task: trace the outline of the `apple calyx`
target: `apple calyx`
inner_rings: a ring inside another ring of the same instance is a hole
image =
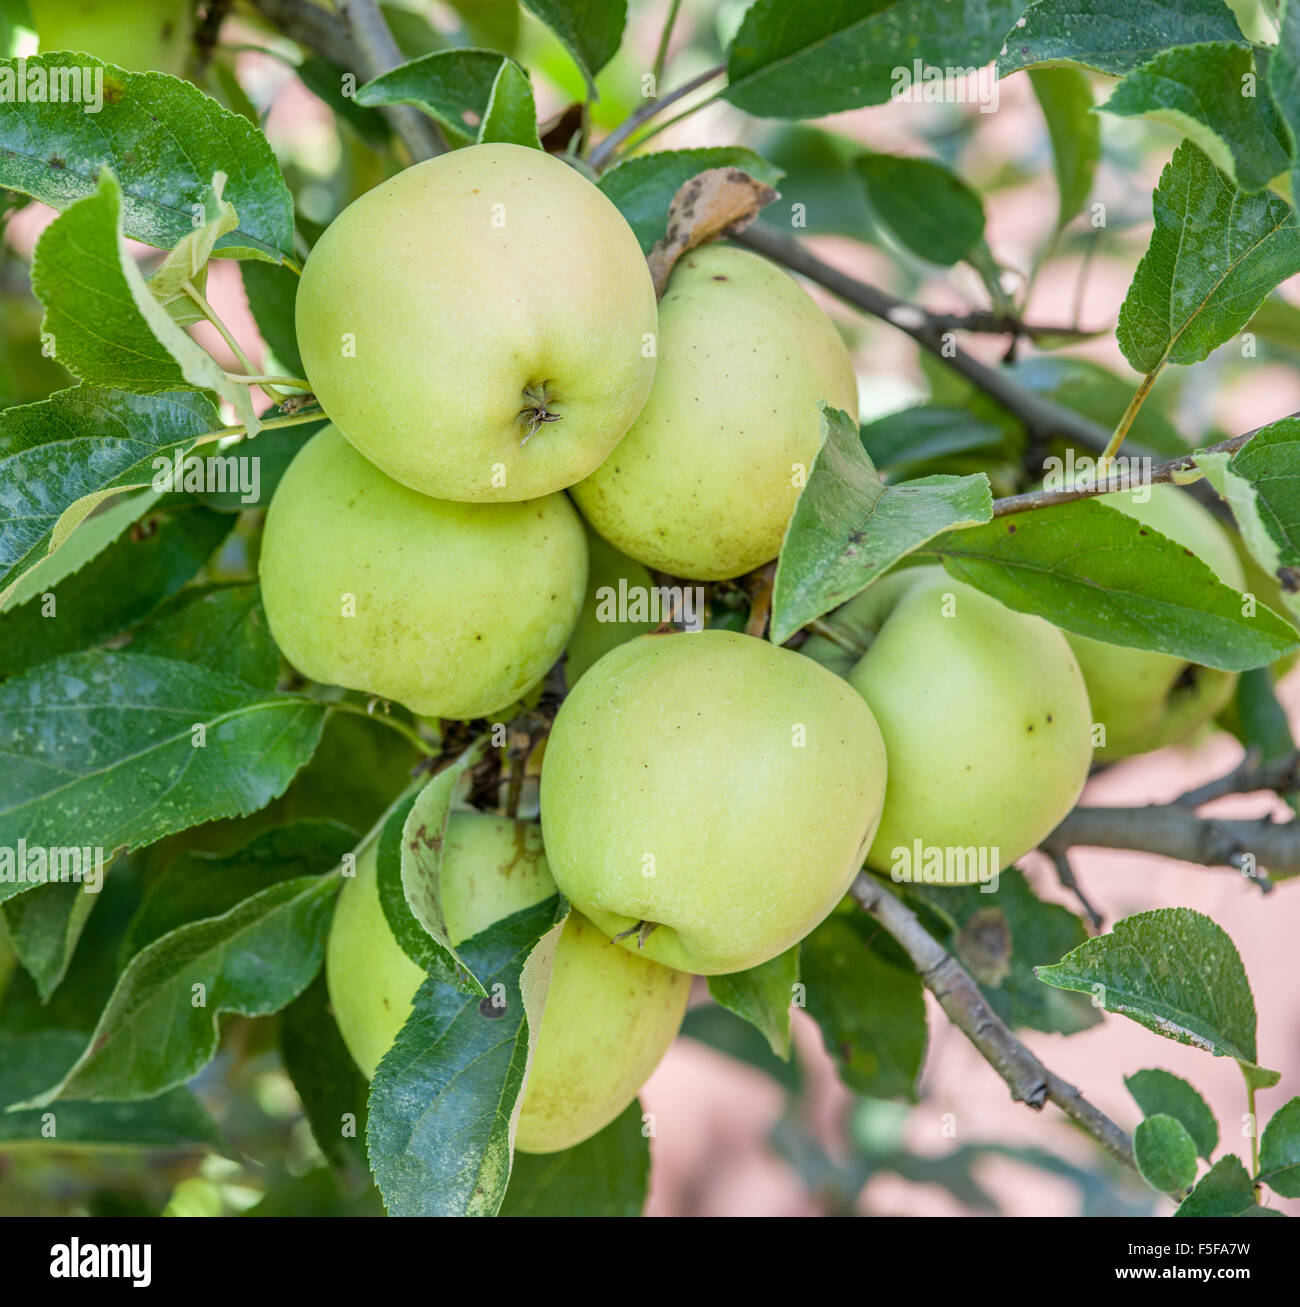
[[[611,941],[617,943],[636,934],[638,941],[638,950],[644,950],[645,942],[660,923],[642,920],[628,929],[613,936]]]
[[[547,423],[556,422],[562,419],[562,415],[551,411],[549,405],[555,402],[555,397],[549,389],[550,381],[544,381],[531,385],[525,386],[521,393],[525,403],[517,415],[516,420],[524,424],[527,429],[520,441],[521,447]]]

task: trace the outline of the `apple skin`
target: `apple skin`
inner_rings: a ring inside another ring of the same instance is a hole
[[[675,267],[660,305],[658,370],[646,407],[611,456],[571,492],[587,520],[603,537],[629,556],[674,576],[717,581],[746,573],[777,556],[802,484],[795,484],[795,466],[809,470],[821,445],[820,400],[857,417],[857,385],[848,351],[830,319],[787,272],[757,255],[736,248],[709,246],[689,252]]]
[[[635,589],[648,595],[655,584],[650,572],[641,564],[621,553],[593,531],[588,530],[589,569],[587,590],[576,626],[568,644],[566,660],[566,682],[572,687],[598,659],[615,646],[654,629],[657,623],[650,621],[600,620],[602,601],[601,591],[607,588],[613,591],[616,604],[620,582],[625,582],[629,597]]]
[[[134,0],[129,6],[104,0],[29,0],[29,7],[38,32],[41,51],[69,50],[82,51],[129,71],[159,71],[179,77],[184,71],[193,29],[191,0]]]
[[[540,1154],[570,1147],[602,1129],[630,1104],[678,1032],[690,990],[690,977],[617,948],[578,913],[570,911],[557,945],[551,980],[517,1128],[516,1149]],[[389,929],[379,898],[374,843],[358,856],[355,878],[346,880],[337,905],[326,950],[326,977],[331,1003],[344,1043],[369,1079],[406,1020],[425,973],[406,955]],[[503,918],[555,895],[537,826],[482,813],[455,812],[450,815],[440,883],[441,899],[450,939],[457,945]]]
[[[746,635],[709,628],[701,632],[644,635],[611,650],[584,675],[559,710],[542,762],[541,817],[552,874],[573,905],[612,938],[633,929],[621,946],[680,970],[709,974],[739,971],[766,961],[799,941],[835,907],[858,871],[876,825],[885,788],[886,762],[879,731],[867,706],[843,681],[799,655]],[[659,923],[640,941],[635,930],[640,922]]]
[[[456,501],[509,501],[539,498],[577,482],[607,458],[645,403],[653,377],[657,308],[648,266],[631,229],[612,203],[577,171],[541,151],[508,144],[484,144],[459,149],[407,169],[357,199],[328,227],[306,262],[296,299],[296,331],[306,375],[327,414],[359,451],[398,481],[426,495]],[[544,385],[551,418],[530,434],[521,413]]]
[[[1098,762],[1113,762],[1185,740],[1224,708],[1233,697],[1238,678],[1235,673],[1203,667],[1164,653],[1114,645],[1067,633],[1088,687],[1095,721],[1105,727],[1105,744],[1095,750]],[[1246,578],[1229,536],[1205,507],[1176,486],[1154,485],[1148,503],[1135,503],[1135,491],[1106,495],[1103,502],[1135,518],[1189,550],[1207,564],[1224,583],[1241,590]]]
[[[941,567],[908,568],[880,579],[830,621],[868,648],[846,675],[875,713],[890,762],[882,817],[866,861],[875,871],[893,872],[896,849],[912,850],[917,839],[925,849],[998,848],[999,871],[1035,847],[1072,809],[1086,781],[1092,756],[1090,708],[1081,672],[1062,633],[1041,618],[1013,612],[991,597],[950,577]],[[945,595],[954,598],[953,615],[946,615]]]
[[[396,483],[360,455],[329,425],[303,446],[279,483],[267,514],[260,563],[263,601],[271,631],[286,658],[306,677],[398,701],[420,715],[465,720],[498,712],[516,702],[557,661],[577,618],[586,586],[586,537],[578,514],[562,494],[524,503],[473,505],[433,500]],[[355,596],[355,616],[343,616],[344,595]]]

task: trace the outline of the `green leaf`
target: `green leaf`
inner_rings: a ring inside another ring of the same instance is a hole
[[[1241,1160],[1234,1154],[1228,1154],[1219,1160],[1201,1179],[1195,1188],[1174,1213],[1174,1217],[1228,1217],[1259,1213],[1251,1180]]]
[[[1281,7],[1281,18],[1278,43],[1269,53],[1267,76],[1268,91],[1282,118],[1293,160],[1300,161],[1300,6],[1285,0]],[[1300,163],[1293,162],[1291,176],[1292,198],[1300,197]]]
[[[1293,1097],[1274,1114],[1265,1128],[1260,1143],[1260,1170],[1258,1178],[1284,1198],[1300,1198],[1300,1097]]]
[[[279,1016],[279,1039],[283,1063],[297,1093],[315,1141],[331,1166],[359,1179],[369,1176],[364,1144],[368,1082],[348,1052],[330,1008],[326,982],[323,972]]]
[[[1246,43],[1232,13],[1223,0],[1035,0],[1007,35],[1006,44],[998,60],[998,76],[1003,77],[1019,69],[1040,65],[1069,64],[1119,76],[1133,70],[1167,48],[1207,42]]]
[[[1241,191],[1257,192],[1289,168],[1289,152],[1285,129],[1269,94],[1262,85],[1255,94],[1258,78],[1251,48],[1221,42],[1167,50],[1129,74],[1100,109],[1120,117],[1145,117],[1168,125],[1189,138]]]
[[[917,552],[938,555],[951,575],[990,594],[1015,611],[1038,614],[1066,630],[1110,643],[1167,653],[1202,665],[1237,671],[1269,663],[1300,644],[1295,629],[1262,605],[1247,617],[1240,593],[1219,581],[1210,568],[1184,548],[1131,517],[1094,500],[1081,500],[1002,518],[945,536]]]
[[[975,257],[983,241],[985,218],[981,199],[947,167],[935,160],[868,153],[854,161],[876,219],[902,247],[922,259],[945,267]]]
[[[109,853],[120,847],[140,846],[204,821],[254,812],[282,792],[313,751],[321,733],[325,707],[302,697],[262,692],[206,667],[141,654],[99,652],[66,656],[0,685],[0,757],[8,779],[0,810],[0,848],[17,848],[20,836],[30,848],[88,847]],[[25,882],[0,880],[0,900],[30,888]]]
[[[905,555],[954,527],[990,519],[993,500],[987,477],[927,477],[893,487],[883,484],[862,445],[856,424],[842,411],[822,406],[823,442],[788,526],[777,569],[773,592],[772,641],[780,645],[803,625],[853,597]]]
[[[1186,908],[1164,908],[1140,913],[1117,922],[1110,933],[1088,941],[1053,965],[1036,968],[1040,979],[1056,987],[1088,993],[1107,1011],[1122,1014],[1164,1037],[1223,1056],[1253,1063],[1256,1055],[1256,1016],[1253,998],[1240,956],[1228,935],[1208,917]]]
[[[452,798],[470,759],[464,758],[436,775],[416,796],[395,806],[381,831],[377,853],[379,894],[386,919],[397,940],[412,961],[437,978],[456,987],[468,995],[482,997],[487,993],[451,941],[441,907],[439,886]]]
[[[594,78],[619,49],[627,16],[627,0],[521,0],[523,7],[551,29],[573,58],[587,83],[592,100],[598,98]]]
[[[141,950],[167,934],[194,922],[221,916],[248,899],[283,881],[321,874],[334,869],[357,844],[357,833],[347,826],[324,820],[309,820],[271,828],[229,855],[195,850],[180,853],[150,885],[122,943],[120,960],[125,964]]]
[[[791,1055],[790,1010],[799,979],[799,946],[796,945],[759,966],[740,972],[708,977],[710,996],[723,1007],[748,1021],[763,1034],[774,1054],[787,1062]]]
[[[1249,750],[1256,751],[1262,761],[1270,761],[1284,757],[1294,752],[1296,745],[1285,709],[1279,700],[1274,687],[1272,668],[1249,669],[1239,675],[1231,708],[1217,719]],[[1293,795],[1291,801],[1294,808],[1296,800]]]
[[[288,268],[248,260],[240,265],[240,271],[250,310],[262,339],[270,349],[275,361],[288,375],[301,378],[303,374],[301,357],[298,349],[294,316],[298,276]]]
[[[358,89],[355,102],[364,106],[407,104],[417,107],[436,120],[454,144],[467,144],[477,139],[478,130],[486,116],[496,80],[507,57],[498,51],[477,49],[439,51],[401,65],[369,81]]]
[[[1125,1078],[1125,1085],[1145,1117],[1163,1115],[1178,1120],[1192,1139],[1198,1154],[1208,1162],[1219,1141],[1219,1127],[1212,1111],[1198,1092],[1186,1081],[1163,1069],[1145,1069]]]
[[[418,989],[410,1016],[378,1067],[371,1084],[367,1137],[369,1161],[390,1215],[493,1215],[502,1203],[511,1171],[512,1113],[523,1088],[529,1049],[535,1042],[560,926],[556,924],[558,897],[500,921],[461,948],[467,967],[483,980],[489,999],[466,993],[430,977]]]
[[[1153,198],[1155,230],[1120,311],[1116,337],[1127,359],[1137,371],[1150,375],[1167,363],[1186,364],[1200,362],[1244,327],[1267,294],[1300,269],[1300,220],[1290,206],[1271,192],[1244,195],[1191,142],[1182,143],[1164,170]]]
[[[239,214],[239,226],[216,241],[217,256],[295,264],[293,202],[267,138],[248,120],[223,108],[190,83],[159,73],[130,73],[81,53],[51,53],[26,59],[27,74],[62,69],[103,69],[103,108],[98,112],[86,112],[87,105],[68,98],[55,103],[9,103],[0,119],[0,186],[29,195],[61,211],[97,190],[102,167],[111,166],[123,188],[123,226],[126,236],[168,250],[193,232],[193,214],[204,212],[204,197],[217,171],[229,177],[224,197]],[[15,60],[0,60],[0,90],[18,67]]]
[[[736,167],[772,187],[779,183],[782,172],[753,151],[738,145],[651,153],[630,158],[612,168],[599,179],[599,188],[619,209],[637,236],[643,252],[648,253],[666,233],[669,207],[677,191],[696,175],[714,168]]]
[[[190,587],[161,609],[149,623],[135,633],[128,648],[131,653],[143,653],[191,663],[221,671],[249,685],[273,691],[279,677],[280,655],[271,637],[262,605],[259,585],[252,583],[239,585]]]
[[[1197,1150],[1194,1141],[1180,1121],[1169,1115],[1158,1114],[1145,1118],[1137,1127],[1133,1140],[1135,1160],[1139,1172],[1149,1185],[1163,1193],[1180,1193],[1190,1188],[1197,1175]]]
[[[650,1167],[649,1145],[643,1131],[642,1108],[635,1100],[615,1121],[587,1140],[571,1148],[548,1154],[516,1154],[499,1215],[543,1217],[639,1217],[646,1201]]]
[[[321,967],[328,924],[339,885],[336,875],[312,875],[275,884],[220,916],[187,924],[146,946],[125,968],[87,1047],[63,1078],[25,1104],[39,1107],[59,1099],[96,1101],[150,1098],[185,1082],[205,1066],[216,1053],[220,1015],[262,1016],[280,1010],[305,989]]]
[[[297,65],[296,71],[303,84],[329,107],[337,117],[354,129],[363,141],[372,148],[385,148],[392,134],[380,111],[361,105],[354,94],[346,94],[343,89],[350,74],[338,66],[324,59],[309,55]],[[415,18],[413,11],[405,11]]]
[[[1100,124],[1093,111],[1093,92],[1087,76],[1076,68],[1037,68],[1028,75],[1045,120],[1051,142],[1058,195],[1057,231],[1061,230],[1084,207],[1091,192],[1101,152]]]
[[[33,980],[42,1001],[47,1001],[65,977],[82,932],[98,900],[98,889],[107,866],[94,870],[94,852],[87,849],[81,851],[81,867],[90,866],[92,879],[79,883],[73,880],[41,884],[0,904],[5,930],[18,960]]]
[[[491,94],[478,135],[478,143],[504,142],[540,150],[542,146],[538,136],[536,107],[529,76],[513,61],[503,60],[493,85]]]
[[[833,914],[811,933],[802,943],[802,972],[807,991],[809,1011],[821,1029],[826,1048],[834,1060],[841,1079],[852,1091],[873,1097],[916,1101],[916,1084],[923,1063],[928,1035],[922,984],[917,973],[886,960],[879,945],[863,933],[855,917]]]
[[[834,4],[792,4],[787,0],[758,0],[748,9],[728,53],[726,100],[757,117],[812,118],[896,99],[911,83],[900,84],[900,70],[910,77],[916,60],[928,68],[977,69],[994,59],[1024,0],[950,0],[939,6],[931,0],[850,0]]]
[[[767,212],[774,218],[784,208],[802,224],[802,235],[837,234],[860,240],[870,239],[872,222],[864,191],[852,163],[861,149],[860,144],[826,130],[798,123],[776,123],[756,141],[756,148],[775,171],[775,177],[762,178],[773,186],[785,174],[781,188],[784,202],[768,206]]]
[[[986,894],[976,887],[935,887],[917,883],[904,887],[908,902],[925,904],[926,916],[935,915],[946,930],[931,929],[975,978],[991,1007],[1009,1026],[1069,1035],[1096,1025],[1102,1018],[1085,998],[1041,984],[1034,966],[1059,958],[1089,938],[1083,921],[1067,908],[1038,898],[1022,871],[1010,867],[999,872],[997,894]]]
[[[121,536],[82,567],[23,604],[0,612],[0,675],[7,676],[25,670],[58,655],[100,644],[148,617],[167,598],[191,580],[233,527],[233,519],[192,505],[178,511],[147,516],[136,529]]]
[[[23,1101],[65,1074],[83,1048],[85,1039],[73,1032],[49,1030],[13,1037],[0,1037],[0,1154],[24,1145],[47,1149],[101,1147],[187,1151],[196,1149],[224,1151],[218,1128],[190,1090],[179,1088],[146,1103],[62,1103],[56,1111],[34,1109],[12,1112],[2,1110],[9,1104]]]
[[[0,410],[0,599],[6,597],[15,580],[47,550],[54,551],[94,508],[115,490],[150,484],[155,460],[191,446],[201,436],[221,427],[220,417],[208,396],[184,392],[149,397],[79,386],[34,403]]]
[[[190,325],[204,319],[204,314],[186,289],[187,283],[202,291],[205,285],[207,266],[219,238],[235,229],[239,223],[236,210],[221,197],[227,179],[223,173],[217,173],[203,197],[203,224],[186,235],[170,250],[162,264],[150,275],[147,284],[150,291],[179,325]]]
[[[229,380],[221,366],[179,325],[153,295],[125,244],[120,227],[121,193],[115,177],[105,169],[96,192],[72,205],[46,229],[36,248],[32,271],[33,287],[46,309],[41,332],[53,340],[58,361],[86,383],[153,394],[190,387],[215,392],[232,405],[237,420],[253,435],[261,428],[247,386]]]
[[[797,1056],[786,1063],[776,1056],[760,1031],[746,1020],[714,1003],[688,1008],[679,1034],[692,1039],[769,1076],[790,1093],[797,1093],[801,1082],[801,1069]]]
[[[937,405],[921,405],[891,413],[861,426],[860,439],[869,459],[880,472],[894,473],[896,481],[910,468],[948,455],[990,448],[1002,442],[1003,434],[1000,428],[964,410]]]

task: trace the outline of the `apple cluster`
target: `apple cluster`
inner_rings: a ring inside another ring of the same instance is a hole
[[[594,597],[603,586],[652,587],[651,569],[704,582],[736,578],[775,558],[820,438],[820,402],[857,414],[857,386],[847,349],[823,311],[785,271],[742,249],[711,245],[681,258],[658,304],[640,243],[616,207],[577,171],[538,151],[498,144],[473,146],[412,167],[358,199],[324,233],[305,266],[295,312],[305,372],[331,423],[304,446],[280,482],[266,520],[260,568],[267,619],[284,655],[308,678],[397,701],[428,719],[492,718],[515,708],[566,652],[569,687],[541,757],[540,824],[471,811],[451,814],[440,875],[445,925],[454,944],[561,890],[569,902],[517,1129],[517,1147],[541,1153],[573,1146],[625,1109],[676,1034],[693,976],[752,969],[795,945],[836,907],[863,866],[907,880],[915,850],[987,850],[996,873],[1036,846],[1074,806],[1092,762],[1096,718],[1115,757],[1182,737],[1222,707],[1231,679],[1158,655],[1082,641],[928,567],[900,567],[833,615],[795,651],[737,631],[657,632],[646,622],[598,622]],[[347,1047],[369,1076],[393,1044],[424,975],[391,935],[380,904],[372,844],[343,890],[329,941],[326,978]],[[1240,572],[1230,549],[1204,547],[1215,522],[1183,519],[1199,507],[1173,490],[1131,510],[1204,555],[1228,581]]]

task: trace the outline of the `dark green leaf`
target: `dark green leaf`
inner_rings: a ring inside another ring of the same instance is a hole
[[[1226,1217],[1253,1214],[1256,1206],[1254,1190],[1249,1176],[1239,1157],[1229,1154],[1219,1160],[1201,1179],[1195,1188],[1174,1213],[1175,1217]]]
[[[879,154],[860,155],[855,164],[876,219],[902,247],[921,258],[946,267],[975,256],[982,242],[985,223],[983,206],[978,196],[948,168],[935,160]]]
[[[538,136],[536,107],[528,75],[513,61],[503,60],[498,71],[477,139],[479,143],[503,142],[541,150],[541,144]]]
[[[1150,375],[1166,363],[1187,364],[1200,362],[1244,327],[1267,294],[1300,269],[1300,219],[1287,203],[1269,191],[1246,196],[1193,144],[1184,141],[1166,167],[1153,198],[1155,230],[1120,311],[1117,338],[1126,358],[1137,371]]]
[[[924,478],[888,487],[880,479],[862,445],[856,424],[843,411],[822,407],[823,442],[786,531],[775,578],[771,640],[782,644],[800,627],[853,597],[907,554],[954,527],[988,520],[992,512],[992,495],[986,476]]]
[[[1203,914],[1184,908],[1164,908],[1137,914],[1117,922],[1110,933],[1086,942],[1054,965],[1036,968],[1040,979],[1053,986],[1088,993],[1107,1011],[1122,1014],[1164,1037],[1246,1062],[1255,1062],[1256,1018],[1253,996],[1239,954],[1225,931]]]
[[[120,847],[140,846],[203,821],[254,812],[282,792],[313,751],[320,736],[325,707],[300,697],[263,692],[209,669],[149,655],[98,652],[64,657],[0,685],[0,754],[6,774],[6,793],[0,808],[0,847],[16,848],[21,837],[30,848],[90,847],[108,854]],[[29,887],[25,883],[0,880],[0,900]]]
[[[639,1217],[646,1201],[650,1166],[649,1144],[644,1135],[641,1105],[635,1100],[614,1122],[581,1144],[552,1154],[515,1154],[508,1187],[499,1214],[503,1216],[605,1217]]]
[[[927,1027],[922,983],[917,973],[892,964],[850,918],[834,913],[802,942],[802,971],[807,991],[809,1011],[821,1028],[823,1039],[843,1082],[856,1092],[874,1097],[916,1101],[916,1086],[926,1051]]]
[[[791,1054],[790,1009],[799,979],[799,945],[758,966],[742,972],[708,977],[710,995],[720,1005],[751,1023],[763,1034],[774,1054],[788,1062]]]
[[[919,464],[956,453],[989,448],[1001,442],[1004,433],[998,427],[964,410],[935,405],[922,405],[892,413],[862,425],[859,436],[869,458],[880,472],[900,474]]]
[[[1030,73],[1030,80],[1046,122],[1051,142],[1058,195],[1057,229],[1061,229],[1083,208],[1091,191],[1101,151],[1099,120],[1092,111],[1093,93],[1088,77],[1076,68],[1061,67],[1036,69]]]
[[[1182,1193],[1194,1183],[1197,1171],[1197,1150],[1194,1141],[1178,1119],[1164,1114],[1157,1114],[1140,1121],[1134,1135],[1134,1156],[1139,1173],[1153,1188],[1166,1193]]]
[[[525,8],[554,32],[576,62],[595,98],[595,77],[618,50],[626,20],[627,10],[626,0],[521,0]]]
[[[1290,1198],[1300,1197],[1300,1097],[1293,1097],[1274,1114],[1265,1128],[1260,1143],[1260,1179],[1281,1196]]]
[[[1186,1081],[1164,1070],[1146,1069],[1125,1078],[1125,1085],[1146,1118],[1162,1114],[1179,1120],[1193,1141],[1199,1155],[1209,1161],[1219,1141],[1219,1127],[1212,1111],[1198,1092]]]
[[[433,117],[455,143],[464,144],[475,140],[488,108],[495,82],[506,56],[491,50],[467,49],[437,52],[409,62],[378,76],[358,89],[355,102],[368,106],[411,104]]]
[[[287,268],[249,260],[239,266],[250,309],[259,332],[279,366],[287,370],[289,375],[302,378],[303,370],[297,343],[294,315],[298,276]]]
[[[240,225],[217,242],[218,255],[294,263],[293,202],[267,139],[249,120],[228,111],[187,82],[159,73],[129,73],[82,54],[55,53],[27,58],[26,70],[104,68],[102,111],[85,113],[86,104],[67,99],[53,103],[9,103],[0,119],[0,186],[27,194],[61,210],[97,190],[102,166],[112,166],[124,189],[123,226],[128,237],[168,250],[193,230],[192,217],[218,170],[228,176],[224,198],[236,208]],[[15,60],[0,61],[0,82],[16,68]]]
[[[1232,12],[1222,0],[1035,0],[1008,34],[998,62],[999,77],[1035,65],[1067,63],[1118,76],[1131,71],[1168,47],[1210,42],[1245,43]]]

